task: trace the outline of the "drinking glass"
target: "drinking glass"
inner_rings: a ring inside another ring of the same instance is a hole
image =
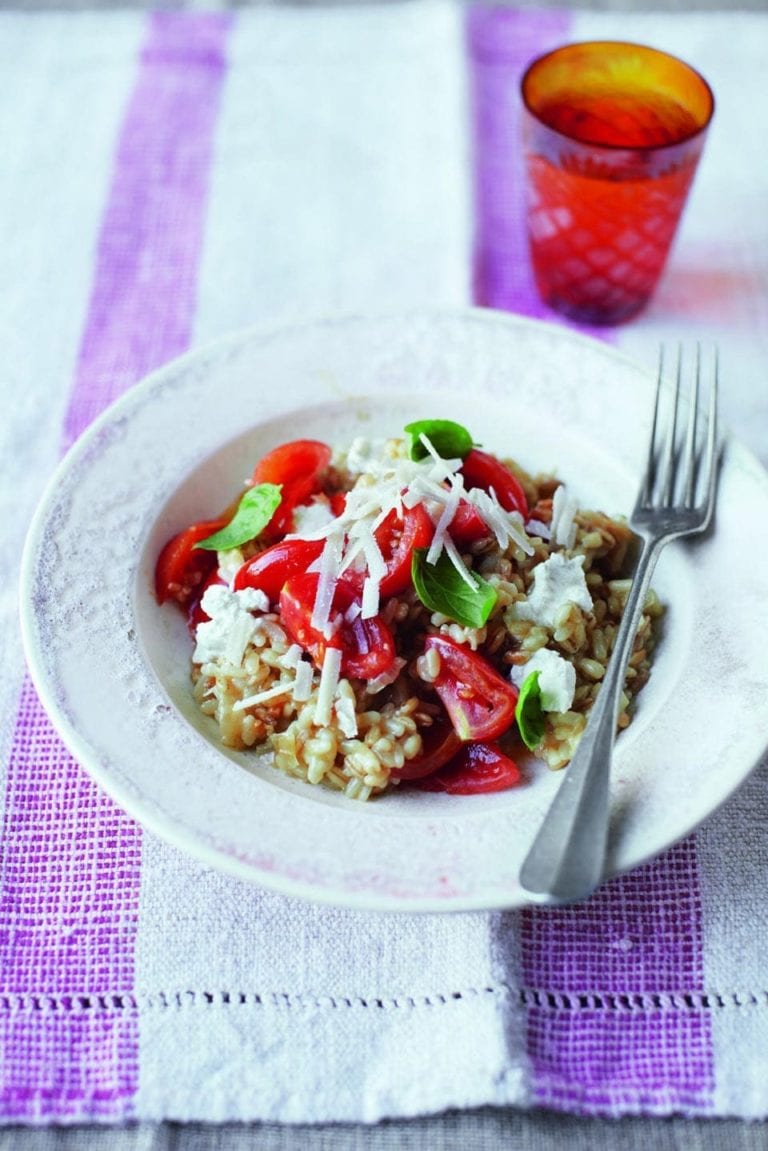
[[[637,314],[650,299],[666,262],[705,141],[714,108],[713,92],[700,74],[683,61],[651,47],[615,41],[598,41],[566,45],[533,60],[522,78],[523,138],[527,179],[527,223],[532,265],[539,293],[547,305],[576,320],[596,324],[617,324]]]

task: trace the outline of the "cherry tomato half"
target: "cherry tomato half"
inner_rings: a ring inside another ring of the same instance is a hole
[[[341,579],[336,586],[332,608],[332,617],[338,626],[328,639],[311,621],[319,580],[318,573],[305,573],[290,578],[281,589],[279,598],[281,621],[291,638],[310,654],[316,666],[321,667],[327,647],[340,649],[342,653],[341,671],[353,677],[370,680],[390,670],[395,662],[395,647],[393,635],[380,615],[365,619],[358,615],[352,622],[342,618],[356,598],[355,589]]]
[[[414,549],[428,547],[434,534],[434,526],[428,512],[422,504],[417,504],[412,508],[404,508],[402,517],[394,509],[387,515],[374,534],[386,566],[386,572],[378,586],[381,599],[397,595],[411,585],[411,562]],[[349,570],[344,579],[359,591],[362,587],[365,576],[364,572]]]
[[[171,598],[184,607],[188,607],[199,589],[217,565],[217,552],[194,548],[195,545],[222,528],[229,522],[229,515],[217,519],[194,524],[172,537],[161,550],[155,569],[155,594],[160,605]]]
[[[445,767],[415,784],[422,790],[446,792],[455,795],[471,795],[505,790],[519,783],[521,775],[516,763],[505,755],[496,744],[480,742],[465,743]]]
[[[486,491],[493,489],[500,504],[506,511],[519,511],[524,519],[528,519],[528,504],[525,492],[519,480],[507,466],[495,457],[479,449],[472,448],[464,459],[461,467],[466,489],[476,487]]]
[[[479,512],[473,505],[465,500],[461,500],[447,530],[456,544],[460,546],[465,546],[490,536],[492,532]]]
[[[305,571],[321,555],[325,541],[319,540],[286,539],[276,543],[243,564],[236,573],[233,584],[234,590],[253,588],[263,590],[272,603],[278,599],[281,588],[290,577]]]
[[[481,741],[496,739],[513,724],[518,695],[517,689],[500,675],[483,657],[442,635],[431,635],[426,638],[425,650],[435,650],[440,657],[440,670],[434,686],[446,709],[456,733],[462,741]]]
[[[272,538],[282,536],[292,529],[294,508],[304,503],[314,494],[320,490],[320,475],[329,465],[332,453],[329,446],[319,441],[311,440],[297,440],[280,445],[265,455],[254,468],[253,484],[270,483],[282,485],[281,503],[264,531]]]
[[[422,751],[418,756],[406,761],[402,767],[392,769],[390,774],[393,779],[415,781],[430,776],[446,765],[463,746],[449,722],[444,719],[421,731],[422,743]]]

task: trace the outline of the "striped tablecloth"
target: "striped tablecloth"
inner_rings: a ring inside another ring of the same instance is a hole
[[[404,917],[323,909],[254,889],[197,864],[140,829],[103,794],[59,744],[25,672],[16,619],[18,559],[33,507],[60,454],[103,408],[154,367],[233,328],[325,313],[475,302],[538,317],[545,313],[531,285],[523,235],[517,93],[520,69],[537,52],[565,39],[638,39],[679,53],[703,70],[717,94],[716,118],[674,255],[653,305],[638,321],[600,336],[651,364],[660,339],[705,335],[721,344],[725,421],[766,462],[768,317],[768,177],[763,136],[765,15],[729,13],[668,16],[475,9],[428,1],[379,7],[172,13],[0,14],[2,310],[0,498],[6,535],[0,580],[2,885],[0,901],[0,1120],[33,1123],[147,1119],[365,1121],[488,1104],[541,1105],[581,1114],[768,1115],[768,1003],[763,956],[768,942],[767,764],[696,834],[574,909]]]

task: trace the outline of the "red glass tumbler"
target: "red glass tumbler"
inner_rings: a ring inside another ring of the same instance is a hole
[[[666,261],[704,144],[715,102],[708,83],[688,64],[657,49],[631,43],[600,41],[567,45],[535,59],[522,78],[523,135],[527,180],[527,225],[532,263],[539,294],[550,307],[578,321],[596,324],[617,324],[637,314],[650,299]]]

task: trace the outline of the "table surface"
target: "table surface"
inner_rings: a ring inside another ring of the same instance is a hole
[[[268,1123],[208,1125],[204,1124],[140,1123],[118,1128],[85,1127],[30,1129],[16,1126],[0,1129],[0,1151],[236,1151],[384,1151],[409,1151],[427,1148],[431,1151],[530,1151],[567,1147],[569,1151],[666,1151],[683,1147],[686,1151],[754,1151],[768,1147],[768,1123],[737,1120],[629,1117],[617,1120],[569,1116],[550,1112],[484,1108],[479,1110],[410,1120],[387,1121],[374,1127],[350,1125],[286,1126]],[[318,7],[318,0],[215,0],[204,4],[192,0],[11,0],[0,0],[0,11],[127,9],[216,9],[266,6]],[[641,3],[636,0],[557,0],[557,6],[606,11],[700,11],[713,10],[768,11],[768,0],[659,0]],[[532,0],[511,0],[515,7],[547,7]],[[362,0],[332,0],[335,7],[353,6]]]

